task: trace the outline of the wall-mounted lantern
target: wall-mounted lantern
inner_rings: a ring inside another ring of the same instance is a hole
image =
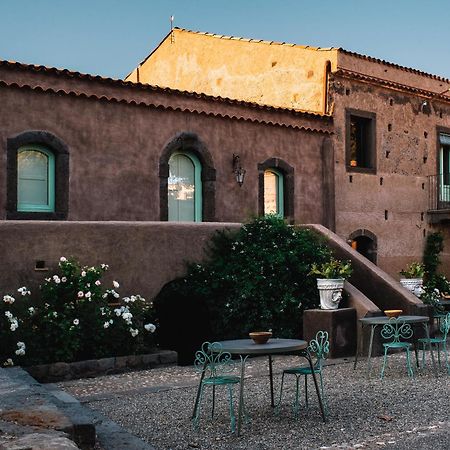
[[[233,154],[233,172],[235,176],[236,181],[240,187],[241,187],[244,181],[246,170],[241,167],[240,163],[240,159],[239,155],[235,154]]]

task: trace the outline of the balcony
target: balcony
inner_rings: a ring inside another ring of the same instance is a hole
[[[450,173],[444,173],[442,174],[433,175],[428,177],[429,195],[428,215],[430,223],[435,223],[450,222]]]

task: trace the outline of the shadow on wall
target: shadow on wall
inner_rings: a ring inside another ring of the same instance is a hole
[[[154,302],[155,313],[158,320],[157,337],[157,341],[161,348],[175,350],[178,354],[178,365],[192,365],[195,357],[195,352],[200,348],[202,343],[208,340],[212,335],[207,305],[203,299],[199,297],[194,297],[186,293],[183,288],[184,283],[182,278],[178,278],[164,285]]]

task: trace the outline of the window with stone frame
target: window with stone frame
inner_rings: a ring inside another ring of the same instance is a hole
[[[346,165],[348,171],[356,171],[374,173],[376,170],[376,139],[375,114],[368,112],[352,110],[346,110]]]

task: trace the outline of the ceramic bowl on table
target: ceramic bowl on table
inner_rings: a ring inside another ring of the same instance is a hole
[[[265,344],[272,336],[272,332],[253,332],[249,333],[250,338],[256,343],[254,344]]]
[[[392,318],[396,318],[400,316],[402,314],[403,310],[399,310],[401,309],[397,310],[385,310],[384,312],[387,317]]]

